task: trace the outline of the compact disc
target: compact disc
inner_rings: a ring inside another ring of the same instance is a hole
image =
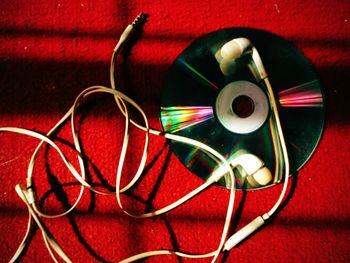
[[[274,176],[268,184],[263,186],[248,182],[244,177],[244,172],[237,168],[236,185],[238,189],[259,189],[279,183],[282,179],[278,172],[283,168],[278,160],[282,158],[280,150],[272,141],[276,132],[266,88],[259,77],[249,54],[230,60],[223,59],[220,52],[223,45],[232,39],[244,37],[251,41],[259,53],[273,89],[287,146],[292,175],[297,172],[311,156],[319,142],[324,126],[325,113],[324,94],[319,80],[311,64],[299,50],[286,40],[266,31],[249,28],[229,28],[210,33],[197,39],[178,56],[169,70],[165,79],[161,99],[161,122],[164,131],[195,139],[208,145],[218,151],[229,160],[239,157],[244,153],[249,153],[259,157]],[[185,166],[197,175],[205,180],[220,168],[215,160],[199,149],[177,142],[169,141],[172,150]],[[219,184],[228,188],[232,183],[224,176]]]

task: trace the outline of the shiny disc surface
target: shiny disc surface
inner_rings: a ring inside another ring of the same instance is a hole
[[[302,53],[289,42],[282,38],[266,31],[248,28],[230,28],[213,32],[197,39],[178,56],[169,70],[164,83],[161,99],[161,123],[165,132],[181,135],[201,141],[218,151],[228,159],[234,158],[244,153],[251,153],[259,157],[274,175],[275,169],[280,169],[276,163],[276,159],[281,159],[280,152],[273,147],[273,135],[276,131],[272,122],[270,106],[264,84],[257,76],[256,70],[249,54],[244,55],[234,60],[226,60],[221,57],[220,52],[222,46],[232,39],[242,37],[248,38],[254,45],[258,51],[268,75],[275,96],[288,151],[292,174],[298,171],[310,157],[318,144],[323,131],[325,114],[324,96],[321,85],[312,66]],[[205,180],[219,167],[213,160],[200,150],[177,142],[169,141],[172,150],[185,166],[198,176]],[[277,174],[271,182],[264,186],[252,185],[237,175],[237,189],[259,189],[279,183],[281,179]],[[230,182],[224,178],[218,183],[229,188]]]

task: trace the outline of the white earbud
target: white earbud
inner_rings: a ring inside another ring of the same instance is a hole
[[[257,70],[257,72],[259,75],[260,80],[266,79],[267,75],[267,74],[259,54],[257,50],[249,39],[245,38],[235,38],[224,44],[221,49],[221,55],[223,59],[228,61],[231,60],[236,59],[248,52],[250,53],[253,61]]]
[[[272,175],[270,171],[267,167],[264,167],[264,163],[256,156],[249,153],[245,153],[238,156],[228,160],[232,169],[236,168],[240,170],[243,170],[244,174],[244,180],[248,182],[248,184],[255,187],[264,186],[268,184],[272,179]],[[215,181],[219,181],[227,172],[226,167],[221,166],[215,170],[209,180]]]
[[[247,153],[240,155],[232,160],[230,163],[232,167],[238,167],[243,169],[246,174],[247,174],[246,179],[250,185],[255,186],[264,186],[268,184],[272,179],[272,175],[270,171],[267,167],[264,167],[264,163],[256,156],[252,154],[248,153]]]
[[[242,56],[245,52],[249,50],[252,45],[249,39],[245,38],[236,38],[232,40],[223,45],[221,49],[221,55],[223,59],[230,60],[238,58]]]

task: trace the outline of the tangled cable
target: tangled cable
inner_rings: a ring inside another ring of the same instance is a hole
[[[26,234],[10,262],[15,262],[28,244],[30,232],[34,221],[41,230],[46,247],[54,262],[58,262],[57,255],[66,262],[72,262],[43,222],[41,218],[56,218],[65,216],[74,210],[79,203],[86,188],[98,194],[107,195],[115,195],[120,209],[130,217],[139,218],[148,218],[168,212],[189,200],[202,191],[221,179],[225,175],[229,175],[231,186],[225,221],[223,227],[221,237],[216,250],[202,254],[192,254],[171,250],[159,250],[142,253],[125,259],[120,262],[132,262],[143,258],[157,255],[172,254],[182,257],[195,258],[201,258],[212,257],[212,262],[216,261],[221,252],[225,249],[225,243],[227,239],[234,206],[235,194],[235,180],[233,172],[226,158],[218,152],[204,143],[185,137],[156,130],[149,127],[147,116],[138,104],[121,92],[117,90],[114,77],[116,57],[136,28],[144,18],[143,12],[131,24],[127,26],[113,52],[110,67],[110,77],[111,87],[93,86],[82,91],[77,97],[73,105],[57,124],[45,135],[26,129],[10,127],[0,127],[0,132],[11,132],[26,135],[38,139],[40,142],[34,151],[29,163],[27,171],[26,187],[17,184],[15,188],[16,192],[28,208],[29,216]],[[224,169],[224,174],[213,173],[203,184],[178,200],[160,209],[146,213],[136,214],[125,209],[121,200],[121,194],[129,190],[139,181],[146,164],[150,138],[150,134],[159,136],[198,148],[205,153]],[[75,123],[77,111],[87,98],[102,93],[114,96],[117,107],[125,118],[124,135],[118,165],[115,184],[115,191],[110,192],[97,189],[86,181],[85,161],[82,155],[82,149]],[[73,177],[80,183],[80,191],[74,203],[64,212],[57,214],[45,214],[38,205],[33,175],[34,166],[39,152],[44,144],[47,144],[56,150]],[[137,170],[128,184],[122,188],[121,182],[123,167],[128,147],[130,124],[144,132],[145,137],[142,154]],[[63,124],[70,119],[71,131],[74,143],[75,152],[79,165],[79,169],[75,168],[59,147],[51,138]],[[289,169],[287,169],[283,189],[279,199],[271,210],[263,216],[264,220],[268,219],[281,203],[287,187]],[[132,119],[128,109],[131,105],[142,117],[143,123],[141,124]],[[281,147],[285,147],[283,137]]]

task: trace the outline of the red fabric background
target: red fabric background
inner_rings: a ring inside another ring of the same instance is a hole
[[[325,88],[327,99],[327,123],[322,140],[314,156],[292,181],[287,204],[275,220],[223,258],[230,262],[350,262],[349,150],[350,113],[348,101],[350,97],[349,85],[350,63],[350,5],[348,1],[280,1],[209,1],[125,1],[11,0],[2,0],[0,6],[0,126],[17,126],[45,132],[58,120],[73,102],[76,95],[85,88],[94,84],[108,85],[110,54],[122,30],[142,10],[150,15],[141,37],[126,59],[120,59],[118,65],[118,86],[144,107],[153,127],[159,128],[159,98],[164,77],[172,62],[183,49],[199,36],[224,27],[246,26],[268,30],[293,42],[313,63]],[[86,192],[77,212],[65,218],[45,221],[56,238],[74,262],[114,262],[143,251],[163,248],[178,249],[190,252],[209,252],[217,247],[222,228],[229,192],[219,187],[212,187],[188,203],[167,215],[153,219],[135,220],[122,214],[113,196],[97,196]],[[24,182],[29,158],[37,141],[11,134],[0,134],[0,141],[0,234],[0,262],[7,262],[14,253],[24,235],[27,219],[27,210],[14,191],[15,184]],[[151,168],[132,194],[122,198],[128,209],[141,212],[152,207],[162,207],[198,186],[202,181],[184,168],[161,138],[153,138],[148,162]],[[98,183],[100,175],[112,186],[120,142],[122,120],[115,109],[112,99],[102,96],[80,115],[80,134],[89,163],[92,180]],[[66,196],[55,190],[61,201],[57,200],[49,184],[74,182],[53,150],[45,150],[40,156],[35,172],[39,196],[45,211],[53,212],[62,210],[62,200],[73,203],[78,186],[65,186]],[[266,210],[274,203],[281,188],[277,186],[266,190],[237,194],[236,213],[231,231],[236,230]],[[51,262],[38,230],[23,258],[23,262]],[[143,141],[143,136],[135,131],[131,141],[133,151],[128,154],[127,171],[133,171],[132,164],[138,161],[139,144]],[[68,125],[58,134],[65,151],[76,164],[75,157],[66,145],[67,141],[71,142]],[[175,256],[160,256],[148,262],[178,261]]]

